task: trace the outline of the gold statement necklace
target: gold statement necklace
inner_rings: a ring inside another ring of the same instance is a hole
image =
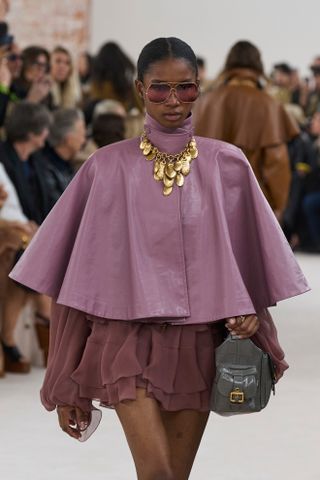
[[[155,180],[163,182],[163,194],[166,196],[170,195],[173,189],[174,183],[181,188],[184,184],[185,178],[190,172],[190,167],[191,163],[198,155],[197,145],[194,137],[190,140],[184,149],[179,153],[174,155],[159,151],[149,140],[145,132],[144,131],[141,137],[140,148],[143,154],[148,161],[153,161],[153,176]]]

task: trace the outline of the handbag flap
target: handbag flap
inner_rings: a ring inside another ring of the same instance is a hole
[[[244,393],[245,400],[255,397],[257,390],[257,370],[255,366],[245,366],[242,368],[237,365],[236,369],[231,366],[227,366],[223,365],[225,366],[220,370],[220,374],[217,379],[217,388],[220,394],[224,396],[229,397],[231,392],[236,389],[238,389]]]

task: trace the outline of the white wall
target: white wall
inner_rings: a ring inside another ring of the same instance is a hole
[[[102,43],[108,40],[118,41],[124,50],[135,60],[143,46],[152,39],[161,36],[177,36],[189,43],[198,55],[204,56],[207,60],[209,74],[213,76],[223,64],[227,52],[232,44],[241,39],[247,39],[256,44],[262,52],[267,72],[274,63],[285,60],[301,69],[303,75],[309,74],[308,66],[315,55],[320,54],[320,0],[219,0],[92,0],[91,49],[94,53]]]

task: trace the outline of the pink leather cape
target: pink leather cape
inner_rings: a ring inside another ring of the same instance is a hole
[[[98,150],[84,165],[47,218],[10,276],[17,281],[54,298],[57,303],[71,308],[70,313],[56,314],[54,308],[51,322],[49,363],[41,393],[42,402],[49,411],[62,404],[75,405],[91,413],[91,424],[83,434],[83,441],[96,429],[102,413],[94,408],[90,398],[82,398],[72,376],[80,361],[89,333],[87,324],[78,311],[100,317],[122,320],[168,321],[172,323],[206,323],[237,315],[258,312],[261,326],[253,338],[255,343],[270,354],[280,377],[288,366],[278,341],[276,329],[267,308],[280,300],[305,292],[309,287],[279,226],[260,189],[247,160],[239,149],[223,142],[197,137],[199,156],[192,162],[191,171],[182,188],[175,187],[170,197],[163,197],[161,185],[153,179],[153,166],[140,152],[138,138],[117,143]],[[190,117],[178,130],[166,130],[148,116],[146,122],[147,136],[161,150],[172,153],[181,151],[193,134]]]
[[[203,323],[243,314],[258,312],[282,300],[307,291],[309,287],[281,230],[259,187],[248,161],[238,148],[220,141],[196,137],[199,155],[192,163],[191,171],[182,188],[176,186],[169,197],[163,197],[161,184],[153,179],[153,163],[145,159],[139,148],[139,138],[127,140],[101,148],[85,163],[49,215],[11,274],[11,278],[37,291],[51,296],[59,303],[96,316],[122,320],[168,318],[177,323]],[[190,116],[178,130],[167,130],[147,115],[146,128],[148,137],[161,150],[172,153],[180,152],[193,135]]]

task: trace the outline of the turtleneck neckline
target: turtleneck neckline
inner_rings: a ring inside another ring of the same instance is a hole
[[[185,119],[181,126],[175,129],[164,127],[148,114],[146,114],[144,128],[147,136],[151,143],[157,147],[161,151],[172,154],[178,153],[184,149],[189,141],[193,138],[193,134],[192,115]]]

